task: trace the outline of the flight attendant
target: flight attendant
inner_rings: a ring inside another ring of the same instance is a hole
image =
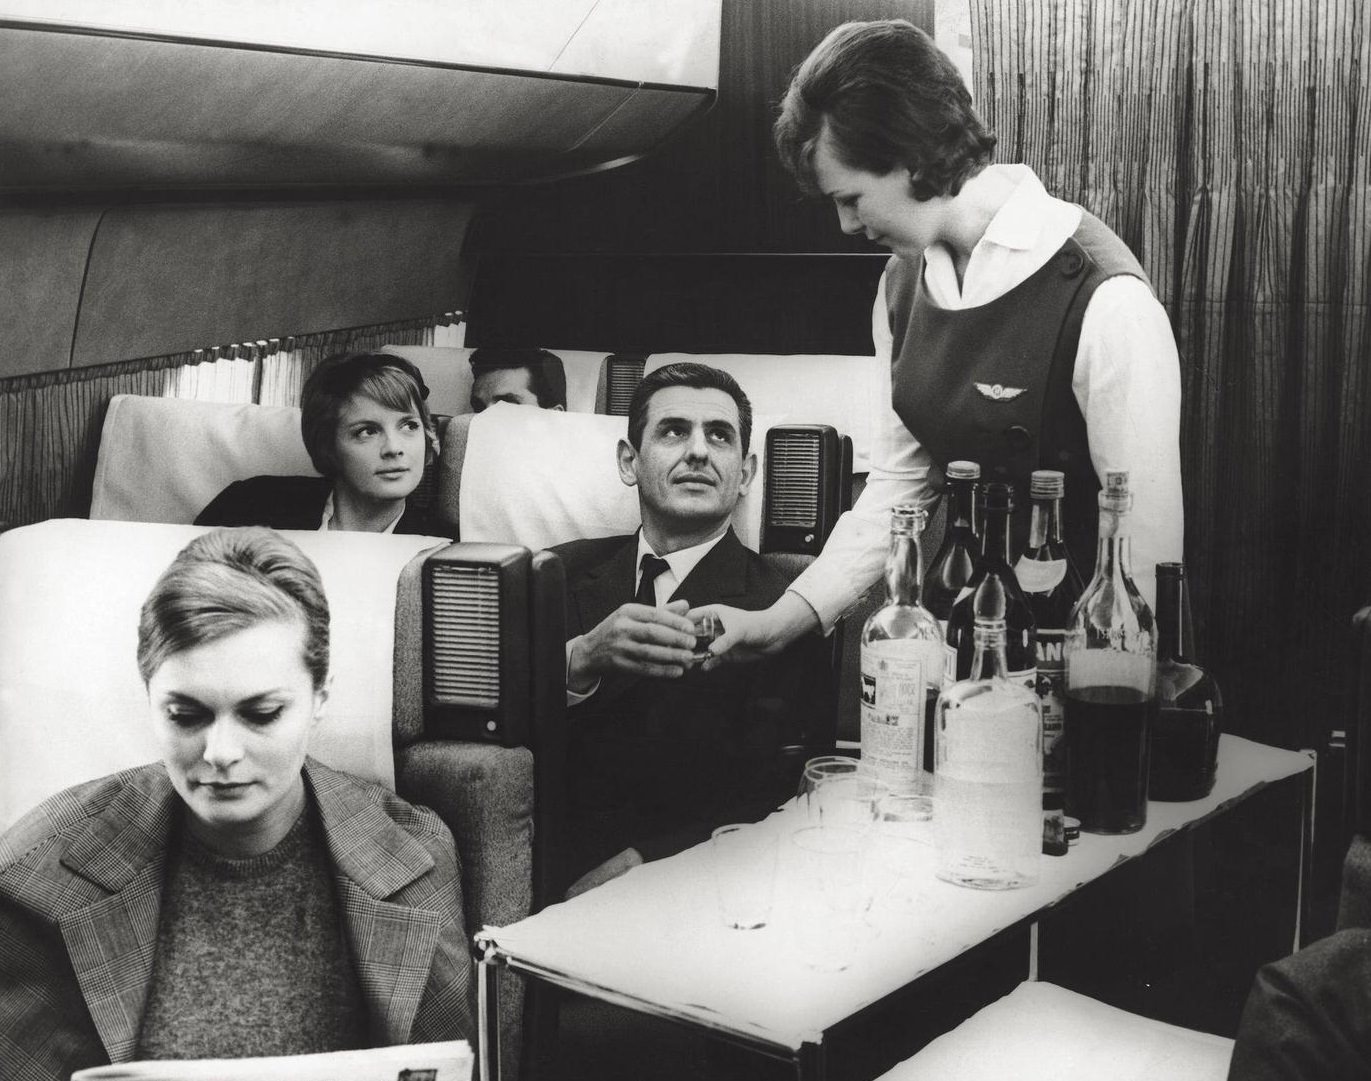
[[[1050,196],[1027,165],[991,164],[996,139],[979,120],[958,70],[923,31],[902,20],[844,24],[833,31],[800,66],[784,98],[774,132],[780,156],[803,190],[833,201],[843,231],[863,235],[893,251],[874,303],[873,332],[877,354],[890,360],[891,403],[876,424],[868,484],[854,508],[840,519],[821,555],[773,606],[759,613],[721,612],[726,631],[713,648],[736,659],[774,651],[816,625],[826,630],[878,579],[887,547],[889,512],[896,504],[936,500],[948,461],[979,461],[984,480],[1011,482],[1025,499],[1031,470],[1048,467],[1066,472],[1068,543],[1084,573],[1093,566],[1097,490],[1105,470],[1128,469],[1134,498],[1131,527],[1134,577],[1150,602],[1156,562],[1182,559],[1183,517],[1179,451],[1180,378],[1177,351],[1169,322],[1141,267],[1124,243],[1089,211]]]

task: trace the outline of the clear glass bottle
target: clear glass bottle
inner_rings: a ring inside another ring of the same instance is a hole
[[[941,544],[930,565],[924,581],[923,603],[938,620],[945,636],[949,616],[953,606],[970,580],[980,546],[976,510],[976,497],[979,486],[980,468],[976,462],[952,461],[946,469],[948,509],[947,526]]]
[[[935,801],[933,809],[937,876],[956,884],[986,889],[1009,889],[1037,882],[1042,844],[1042,729],[1037,694],[1007,677],[1005,621],[977,618],[974,629],[974,653],[971,677],[946,689],[940,697],[935,716]]]
[[[1062,511],[1065,482],[1064,473],[1053,470],[1035,470],[1030,477],[1031,519],[1028,547],[1015,565],[1015,573],[1036,622],[1033,641],[1044,734],[1044,792],[1065,798],[1067,758],[1064,740],[1065,676],[1064,642],[1070,615],[1083,590],[1082,581],[1064,541]]]
[[[920,535],[927,522],[926,512],[917,506],[898,506],[892,511],[890,543],[885,570],[888,603],[872,614],[862,629],[860,656],[861,682],[861,761],[897,791],[916,791],[925,765],[925,738],[941,683],[943,640],[938,622],[919,601],[923,567]]]
[[[1215,782],[1219,736],[1222,729],[1223,705],[1219,688],[1213,677],[1195,662],[1195,645],[1187,578],[1183,562],[1165,562],[1156,564],[1158,645],[1157,662],[1158,710],[1150,740],[1149,799],[1179,802],[1200,799],[1209,794]]]
[[[1007,625],[1006,655],[1009,677],[1036,693],[1036,664],[1033,641],[1035,623],[1032,610],[1020,586],[1011,563],[1010,515],[1014,508],[1013,491],[1008,484],[993,482],[983,486],[978,494],[981,526],[981,548],[970,580],[952,609],[946,630],[944,687],[969,677],[974,651],[973,625],[978,618],[1003,619]]]
[[[1065,719],[1069,764],[1067,812],[1080,820],[1083,831],[1112,834],[1137,832],[1146,823],[1149,737],[1156,713],[1156,635],[1153,615],[1131,578],[1127,515],[1132,503],[1127,471],[1108,471],[1099,498],[1097,561],[1094,576],[1072,612],[1065,645],[1067,692]]]

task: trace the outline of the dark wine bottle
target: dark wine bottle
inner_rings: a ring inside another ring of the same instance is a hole
[[[1068,626],[1065,651],[1067,688],[1065,729],[1069,760],[1067,812],[1080,820],[1083,831],[1112,834],[1137,832],[1146,823],[1149,737],[1156,711],[1156,641],[1153,615],[1132,581],[1126,517],[1132,502],[1126,471],[1108,471],[1099,497],[1098,547],[1094,576],[1073,611]]]
[[[1178,562],[1157,563],[1158,687],[1158,710],[1150,741],[1149,797],[1158,801],[1187,801],[1207,797],[1214,785],[1223,712],[1222,697],[1217,683],[1194,659],[1194,638],[1185,565]]]
[[[1064,473],[1052,470],[1038,470],[1031,473],[1030,490],[1032,505],[1028,547],[1015,565],[1015,573],[1027,599],[1035,620],[1034,644],[1038,691],[1042,711],[1044,759],[1044,795],[1055,794],[1058,800],[1064,800],[1068,760],[1064,741],[1065,679],[1064,635],[1073,609],[1083,590],[1082,581],[1064,541],[1062,513],[1064,494]]]
[[[945,687],[969,677],[974,656],[974,627],[977,619],[1003,620],[1007,627],[1005,648],[1009,679],[1036,692],[1036,664],[1032,637],[1035,627],[1032,611],[1016,577],[1011,561],[1009,520],[1014,505],[1012,488],[1006,483],[989,483],[982,488],[977,497],[982,529],[981,546],[971,577],[949,616],[946,640],[946,665],[943,682]]]
[[[980,473],[979,464],[966,461],[953,461],[946,467],[948,509],[946,529],[941,543],[924,578],[922,602],[938,621],[945,636],[949,617],[953,606],[970,580],[980,546],[976,514],[976,498]]]

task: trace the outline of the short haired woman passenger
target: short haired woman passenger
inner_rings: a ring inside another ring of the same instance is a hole
[[[137,655],[163,760],[76,786],[45,801],[0,838],[0,1075],[12,1081],[64,1081],[77,1068],[128,1060],[279,1055],[474,1037],[471,978],[453,835],[433,812],[407,804],[383,788],[326,768],[306,755],[310,735],[323,718],[328,695],[329,612],[316,568],[294,544],[266,529],[217,530],[194,539],[163,573],[141,610]]]
[[[301,433],[312,462],[322,477],[259,476],[228,485],[196,517],[196,525],[264,525],[283,529],[360,531],[442,535],[441,527],[406,502],[422,479],[425,467],[437,454],[437,435],[425,400],[429,392],[417,368],[404,358],[384,353],[346,353],[327,357],[306,381],[301,397]]]

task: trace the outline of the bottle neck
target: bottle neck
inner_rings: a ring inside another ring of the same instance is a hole
[[[985,630],[978,626],[974,632],[974,649],[969,678],[975,680],[1008,679],[1009,673],[1006,650],[1006,633],[1002,630],[995,631]]]
[[[914,606],[920,603],[923,574],[923,558],[921,544],[917,535],[896,529],[892,532],[885,570],[885,577],[888,601],[894,605]]]
[[[1062,500],[1058,497],[1034,499],[1031,509],[1031,518],[1028,545],[1030,549],[1039,549],[1045,547],[1050,541],[1058,545],[1062,544],[1064,540],[1062,513]]]
[[[1186,578],[1171,574],[1159,574],[1156,581],[1157,594],[1158,660],[1193,663],[1194,647],[1193,626]]]
[[[1097,557],[1094,577],[1096,581],[1131,577],[1131,546],[1127,531],[1127,512],[1101,509],[1099,515]]]
[[[948,484],[951,497],[949,530],[963,533],[968,537],[974,537],[977,532],[977,525],[975,505],[975,492],[976,482],[969,480],[950,480]]]
[[[983,559],[1009,564],[1011,558],[1011,542],[1009,530],[1009,515],[1007,510],[999,509],[986,509],[983,516],[981,552]]]

